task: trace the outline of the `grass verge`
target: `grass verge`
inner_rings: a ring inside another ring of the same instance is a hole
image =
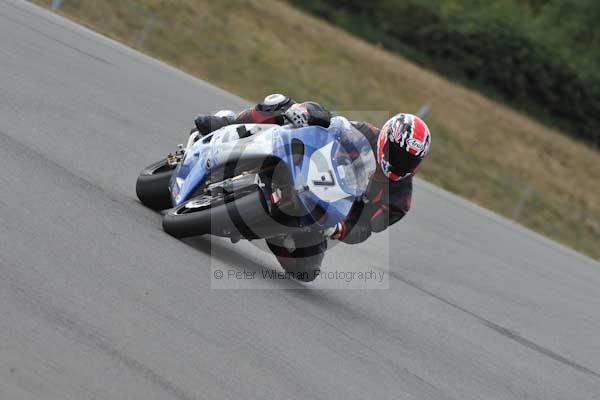
[[[413,111],[424,102],[431,102],[434,110],[428,121],[433,134],[432,150],[419,175],[427,180],[512,219],[520,201],[525,198],[516,220],[520,223],[600,260],[600,153],[509,108],[419,67],[403,58],[371,45],[300,11],[285,3],[271,0],[179,0],[175,2],[163,0],[65,0],[58,12],[101,33],[118,40],[249,99],[259,99],[270,92],[285,92],[299,100],[314,99],[335,110],[354,110],[380,124],[385,116],[401,111]],[[33,0],[47,8],[52,0]]]

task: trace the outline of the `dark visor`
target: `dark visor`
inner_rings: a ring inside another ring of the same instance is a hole
[[[390,165],[390,169],[393,173],[402,177],[409,173],[414,172],[417,167],[422,159],[418,157],[408,153],[402,149],[398,149],[390,148],[387,144],[385,149]]]

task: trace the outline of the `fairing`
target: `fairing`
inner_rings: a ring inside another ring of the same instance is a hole
[[[330,227],[343,220],[347,215],[354,201],[365,193],[369,180],[375,169],[375,158],[367,139],[359,132],[354,129],[328,129],[317,126],[295,129],[273,125],[246,124],[245,128],[252,135],[241,138],[238,132],[239,124],[225,127],[197,141],[186,153],[184,158],[173,175],[170,186],[173,205],[177,206],[191,198],[196,190],[209,179],[211,171],[215,171],[227,161],[276,157],[286,164],[291,176],[291,181],[300,200],[308,215],[313,216],[313,223],[322,228]],[[303,150],[301,157],[293,157],[293,142],[301,142]]]

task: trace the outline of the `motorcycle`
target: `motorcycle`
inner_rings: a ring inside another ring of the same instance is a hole
[[[186,145],[180,145],[174,153],[144,169],[139,176],[136,185],[137,196],[143,204],[156,210],[162,210],[164,231],[177,238],[209,234],[229,238],[234,242],[243,239],[249,240],[262,239],[273,240],[297,234],[314,234],[323,240],[323,232],[345,219],[354,203],[362,200],[376,167],[375,157],[367,139],[348,123],[343,129],[333,124],[328,128],[313,126],[298,128],[267,124],[241,124],[226,126],[203,137],[196,132],[191,134]],[[318,272],[319,266],[313,266],[314,272]]]

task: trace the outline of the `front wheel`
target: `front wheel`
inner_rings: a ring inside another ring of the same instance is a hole
[[[243,237],[249,239],[262,237],[264,229],[271,229],[269,223],[270,219],[262,192],[256,187],[252,187],[233,193],[226,193],[206,194],[195,197],[167,211],[163,218],[163,230],[173,236],[179,238],[209,234],[226,237]]]
[[[171,201],[171,197],[169,189],[169,184],[174,168],[168,164],[167,159],[165,158],[145,168],[138,177],[136,184],[136,194],[140,201],[146,206],[157,211],[172,207]]]
[[[211,213],[211,208],[224,204],[224,198],[221,196],[214,196],[206,195],[195,198],[167,211],[163,217],[163,230],[167,233],[175,237],[180,238],[202,235],[211,233],[212,218]]]

